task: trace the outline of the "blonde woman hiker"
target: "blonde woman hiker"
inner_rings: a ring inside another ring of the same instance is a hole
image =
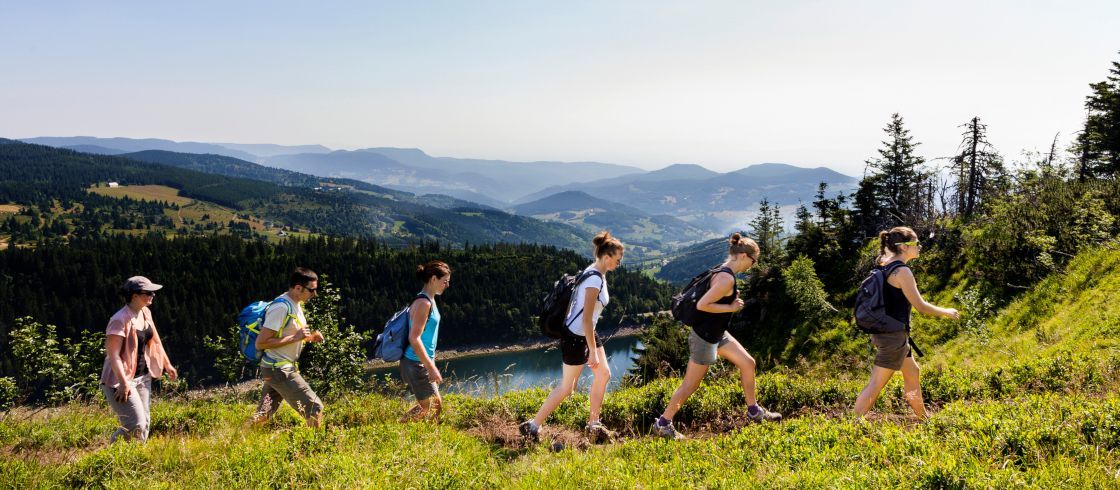
[[[559,341],[562,358],[562,379],[548,396],[533,419],[523,422],[518,428],[523,437],[534,442],[539,440],[539,431],[549,416],[566,399],[571,395],[585,365],[591,369],[593,377],[590,393],[590,406],[588,424],[586,429],[592,442],[602,442],[614,439],[616,433],[606,428],[600,420],[600,412],[611,373],[604,348],[596,330],[596,325],[604,308],[609,304],[610,298],[607,285],[607,274],[620,266],[624,253],[624,244],[604,230],[594,237],[593,242],[595,261],[580,274],[581,281],[575,285],[566,321],[567,329]]]
[[[168,359],[155,326],[150,309],[157,291],[164,287],[141,275],[128,278],[120,289],[125,305],[111,317],[106,330],[105,351],[106,355],[100,380],[100,387],[109,405],[117,416],[120,427],[111,435],[111,443],[123,437],[127,440],[147,441],[151,419],[150,406],[151,381],[167,373],[172,381],[177,380],[177,372]]]
[[[305,420],[310,427],[319,427],[322,421],[324,405],[299,372],[298,363],[305,342],[320,342],[324,340],[321,332],[309,330],[302,304],[317,294],[318,278],[316,273],[307,268],[299,267],[293,271],[289,278],[289,290],[278,297],[267,307],[260,331],[255,342],[256,349],[263,352],[260,362],[260,375],[263,382],[261,403],[252,421],[256,423],[264,423],[279,409],[282,402],[287,401]]]
[[[745,303],[738,295],[735,276],[748,270],[756,264],[760,255],[760,249],[753,240],[736,233],[730,236],[728,257],[723,263],[705,273],[711,285],[695,303],[695,312],[687,323],[691,328],[689,335],[689,359],[684,377],[661,415],[654,423],[653,431],[656,436],[672,439],[684,439],[683,435],[676,430],[673,424],[673,418],[687,399],[696,391],[709,368],[721,357],[729,361],[739,369],[744,398],[748,407],[748,417],[750,421],[778,421],[782,418],[781,414],[769,411],[757,403],[755,381],[755,360],[746,350],[727,330],[732,316],[743,308]]]
[[[417,267],[416,277],[423,285],[423,289],[412,302],[409,312],[410,323],[408,339],[408,344],[400,361],[400,374],[410,391],[415,396],[417,404],[406,413],[405,420],[414,420],[429,417],[438,421],[442,410],[442,398],[439,391],[439,386],[443,381],[442,375],[435,363],[436,350],[441,317],[435,298],[443,293],[449,287],[451,278],[451,268],[445,262],[434,260]]]
[[[887,274],[882,290],[882,297],[886,315],[901,323],[904,328],[895,332],[871,334],[871,341],[876,349],[870,380],[857,398],[853,411],[861,417],[867,414],[884,388],[896,371],[902,371],[904,386],[904,397],[919,420],[926,417],[919,378],[920,370],[912,355],[912,341],[910,337],[910,316],[912,307],[924,314],[959,319],[961,314],[955,309],[938,307],[925,301],[918,290],[913,272],[906,264],[919,257],[921,249],[917,234],[910,227],[897,227],[879,233],[880,251],[877,268]]]

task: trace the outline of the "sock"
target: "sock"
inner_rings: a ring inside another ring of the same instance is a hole
[[[753,404],[748,407],[748,414],[753,417],[757,416],[761,413],[761,409],[760,408],[757,404]]]
[[[663,416],[659,416],[659,417],[656,422],[656,425],[660,427],[664,427],[670,425],[672,421],[668,419]]]

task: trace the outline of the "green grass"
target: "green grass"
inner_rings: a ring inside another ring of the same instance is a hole
[[[447,396],[443,423],[398,423],[408,403],[397,395],[367,394],[328,401],[325,429],[311,430],[286,406],[267,426],[248,426],[254,396],[215,391],[193,401],[155,397],[151,440],[146,444],[106,444],[116,422],[104,403],[78,404],[36,412],[21,408],[0,420],[0,487],[36,488],[65,486],[131,488],[145,486],[182,488],[339,487],[410,488],[776,488],[841,487],[997,488],[1001,487],[1120,488],[1120,354],[1115,349],[1120,278],[1120,252],[1099,249],[1081,254],[1064,274],[1053,276],[991,316],[953,334],[945,323],[918,324],[951,339],[929,347],[922,374],[922,389],[933,416],[922,424],[908,419],[899,378],[888,385],[868,421],[853,419],[849,409],[868,376],[865,365],[781,367],[758,376],[759,402],[788,416],[780,424],[746,425],[742,395],[734,371],[719,367],[682,409],[676,423],[691,439],[674,443],[649,437],[649,427],[680,381],[664,378],[609,394],[603,408],[603,422],[625,435],[622,442],[594,447],[579,439],[587,415],[587,395],[577,393],[555,412],[539,444],[524,445],[516,436],[516,424],[534,413],[547,393],[540,388],[491,397]],[[549,450],[552,437],[569,445],[558,453]]]
[[[1083,252],[1072,261],[1064,272],[1051,275],[1003,309],[999,314],[983,322],[982,328],[956,336],[937,351],[939,361],[970,366],[998,366],[1016,359],[1036,357],[1051,357],[1060,352],[1069,351],[1108,356],[1120,346],[1120,277],[1120,250],[1102,248]]]

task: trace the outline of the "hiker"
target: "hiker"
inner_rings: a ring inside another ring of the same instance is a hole
[[[729,253],[727,258],[718,268],[713,268],[709,288],[696,303],[696,318],[692,323],[688,337],[689,349],[689,359],[684,377],[661,415],[654,424],[654,431],[657,436],[673,439],[685,438],[673,427],[673,418],[685,401],[696,391],[709,368],[720,357],[728,360],[740,370],[741,383],[750,421],[779,421],[782,417],[780,413],[772,412],[757,404],[755,384],[755,360],[727,330],[732,316],[744,308],[745,303],[738,295],[735,276],[748,270],[756,264],[760,254],[759,246],[751,239],[734,232],[729,239]]]
[[[323,403],[299,373],[298,361],[305,342],[322,342],[322,332],[309,330],[303,309],[303,303],[316,295],[318,286],[318,275],[305,267],[299,267],[292,272],[289,278],[289,290],[278,297],[267,307],[260,332],[255,342],[256,349],[263,352],[260,361],[260,376],[263,381],[261,402],[253,421],[259,423],[266,421],[278,410],[282,402],[286,400],[305,420],[310,427],[318,428],[322,421]]]
[[[416,277],[423,285],[423,289],[412,302],[409,312],[409,327],[408,344],[400,361],[400,370],[401,376],[416,399],[417,404],[406,413],[405,420],[415,420],[428,417],[438,421],[442,410],[442,401],[438,385],[443,382],[443,377],[435,363],[435,356],[441,316],[434,297],[441,294],[449,287],[451,276],[451,268],[445,262],[434,260],[417,267]]]
[[[548,417],[572,393],[585,364],[592,370],[593,378],[590,393],[590,408],[587,429],[592,442],[609,441],[615,437],[615,432],[607,429],[600,420],[600,410],[611,374],[602,342],[596,331],[596,324],[610,299],[605,274],[620,267],[624,253],[624,245],[607,231],[602,231],[593,238],[595,261],[580,274],[583,280],[575,285],[565,324],[567,328],[559,340],[559,345],[562,356],[562,379],[550,393],[533,419],[521,423],[518,430],[526,438],[533,441],[539,440],[539,431]]]
[[[109,405],[117,416],[120,425],[111,436],[111,442],[116,442],[121,435],[127,440],[147,441],[151,421],[150,406],[151,380],[167,373],[172,381],[177,380],[177,372],[168,359],[152,318],[149,306],[153,303],[155,294],[163,286],[153,283],[145,276],[134,276],[127,279],[120,290],[125,305],[110,318],[106,331],[105,351],[106,355],[100,380],[100,387]]]
[[[902,370],[904,385],[904,398],[912,408],[916,417],[920,420],[925,418],[924,402],[919,381],[920,368],[912,356],[913,341],[909,338],[911,306],[921,313],[957,319],[961,316],[956,309],[935,306],[925,301],[917,288],[913,273],[906,264],[920,255],[921,246],[916,233],[910,227],[897,227],[879,233],[880,247],[877,268],[884,269],[899,261],[886,279],[882,291],[886,314],[904,324],[905,330],[891,333],[871,334],[871,342],[876,347],[870,380],[855,402],[854,412],[862,418],[871,408],[882,390],[896,371]]]

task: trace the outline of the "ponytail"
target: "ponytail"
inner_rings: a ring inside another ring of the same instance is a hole
[[[729,254],[736,255],[734,254],[745,253],[752,258],[753,261],[757,262],[760,254],[760,249],[756,242],[752,239],[741,235],[741,234],[737,232],[732,234],[728,241],[729,245]]]
[[[880,259],[885,256],[888,250],[893,254],[899,254],[901,251],[896,244],[909,241],[917,240],[917,235],[911,227],[900,226],[887,230],[879,231],[880,253]]]
[[[444,262],[436,260],[432,260],[425,264],[418,265],[415,273],[418,280],[422,283],[427,283],[430,279],[432,277],[442,278],[451,273],[451,268]]]
[[[625,247],[620,240],[610,234],[610,232],[604,230],[597,234],[592,241],[594,248],[594,254],[596,258],[606,255],[612,255],[625,249]]]

